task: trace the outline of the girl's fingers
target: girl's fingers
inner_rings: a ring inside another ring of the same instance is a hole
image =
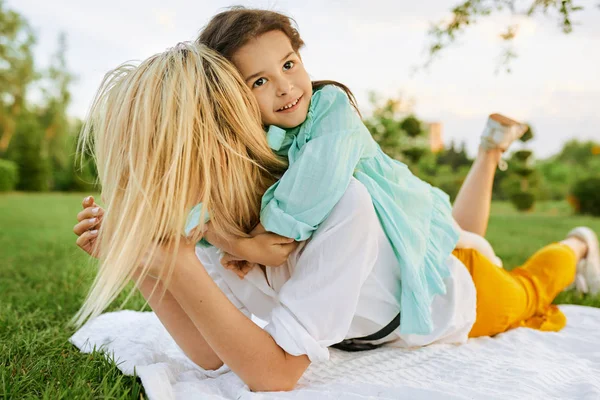
[[[241,259],[232,255],[228,253],[224,253],[220,261],[223,266],[227,268],[227,265],[237,265],[237,262],[242,261]],[[227,269],[232,269],[230,268],[229,268]]]
[[[239,261],[233,260],[227,261],[221,260],[221,263],[224,268],[228,270],[236,271],[239,270]]]
[[[241,278],[239,279],[243,279],[252,268],[254,264],[248,262],[244,262],[237,266],[236,274]]]
[[[246,262],[242,267],[241,269],[244,275],[245,275],[256,265],[251,263]]]
[[[268,233],[269,235],[273,235],[272,237],[276,245],[277,244],[285,244],[292,243],[296,240],[295,239],[287,237],[272,233]]]
[[[227,254],[226,254],[221,258],[220,262],[223,267],[227,269],[231,269],[230,264],[232,260],[231,260]]]
[[[284,244],[288,244],[296,242],[294,241],[296,240],[292,238],[282,237],[281,238],[281,243]]]
[[[237,269],[233,271],[237,274],[236,275],[241,279],[244,279],[245,275],[245,273],[243,273],[241,269]]]
[[[294,241],[290,243],[286,243],[281,245],[283,252],[289,255],[291,253],[296,249],[299,243]]]
[[[97,228],[99,224],[99,219],[96,217],[92,218],[85,219],[81,221],[74,226],[73,231],[77,236],[80,236],[93,228]]]

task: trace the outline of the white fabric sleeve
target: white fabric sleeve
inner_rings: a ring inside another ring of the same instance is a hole
[[[298,257],[294,260],[289,260],[292,273],[291,278],[284,284],[279,293],[280,304],[272,311],[271,318],[265,329],[284,350],[292,355],[306,354],[312,362],[323,361],[329,358],[328,347],[345,339],[355,313],[362,285],[374,267],[379,248],[377,230],[381,228],[369,194],[364,186],[353,178],[343,196],[327,219],[319,227]]]
[[[234,305],[237,308],[245,315],[250,318],[251,314],[249,311],[235,295],[218,270],[218,266],[220,266],[220,262],[222,251],[214,247],[210,247],[196,246],[195,251],[198,258],[212,279],[226,296]]]

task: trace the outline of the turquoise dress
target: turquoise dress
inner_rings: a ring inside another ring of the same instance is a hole
[[[400,331],[404,334],[428,334],[432,331],[431,306],[434,295],[446,293],[444,279],[450,274],[446,262],[458,240],[458,234],[453,224],[449,199],[446,194],[414,176],[406,165],[391,158],[382,151],[351,105],[346,94],[334,86],[326,86],[314,92],[305,122],[296,128],[286,130],[272,125],[267,132],[268,143],[275,153],[288,159],[289,167],[280,180],[267,190],[262,199],[260,219],[266,230],[299,241],[307,240],[326,218],[345,192],[352,177],[360,181],[370,193],[377,215],[396,255],[401,273],[400,310],[401,314]],[[198,224],[200,204],[192,210],[186,232]]]
[[[458,233],[453,225],[449,198],[445,193],[414,176],[406,165],[391,158],[382,151],[351,105],[346,94],[334,86],[326,86],[313,94],[305,122],[298,127],[285,130],[271,125],[267,134],[269,146],[279,155],[289,159],[289,167],[280,180],[267,190],[262,198],[261,221],[266,230],[300,241],[308,239],[328,215],[341,198],[353,176],[365,186],[370,194],[378,217],[398,259],[402,282],[400,331],[404,334],[427,334],[432,331],[431,306],[434,295],[445,294],[446,288],[443,280],[450,273],[445,263],[458,241]]]

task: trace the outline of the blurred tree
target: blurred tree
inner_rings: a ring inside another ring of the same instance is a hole
[[[562,149],[559,153],[539,162],[537,168],[541,175],[541,193],[545,199],[558,200],[564,200],[574,186],[578,181],[593,177],[600,175],[600,144],[591,141],[583,142],[576,140],[570,140],[564,144]]]
[[[35,37],[27,21],[15,11],[6,8],[4,0],[0,0],[0,136],[0,155],[5,153],[15,132],[19,116],[24,112],[27,88],[36,78],[32,48],[35,42]]]
[[[480,19],[506,11],[516,15],[531,17],[538,14],[550,15],[558,20],[559,28],[566,34],[571,33],[574,25],[573,15],[584,10],[584,6],[577,4],[575,0],[529,0],[525,1],[509,0],[464,0],[452,9],[451,17],[433,25],[429,32],[431,42],[428,46],[428,57],[424,66],[429,65],[439,56],[440,52],[455,42],[460,34],[464,32],[468,26],[475,25]],[[508,44],[501,55],[499,67],[504,68],[506,72],[510,72],[510,63],[517,55],[511,43],[518,33],[518,23],[508,25],[505,31],[499,33],[500,38]],[[585,7],[592,8],[593,6],[588,3]]]
[[[465,166],[469,166],[472,164],[472,160],[468,156],[466,150],[466,144],[463,140],[460,149],[457,150],[454,140],[452,140],[450,146],[438,153],[437,163],[440,165],[447,165],[451,167],[452,171],[456,172],[460,168]]]
[[[592,160],[597,158],[594,150],[598,144],[592,141],[581,142],[576,139],[574,139],[565,143],[565,144],[561,152],[556,157],[557,161],[572,164],[576,164],[584,166],[587,166]]]
[[[53,172],[53,185],[59,190],[66,190],[73,180],[72,173],[72,167],[68,165],[71,160],[70,153],[74,151],[73,144],[73,132],[67,113],[67,108],[71,101],[70,85],[74,80],[74,76],[68,69],[66,59],[67,44],[65,34],[61,33],[58,38],[58,47],[50,66],[44,75],[44,83],[42,87],[45,103],[40,112],[40,120],[44,133],[45,144],[48,158]]]
[[[520,211],[527,211],[532,209],[536,199],[536,190],[539,180],[539,176],[533,165],[533,151],[526,149],[515,151],[512,155],[510,164],[511,168],[511,176],[504,182],[503,186],[514,206]],[[524,144],[533,138],[533,132],[530,125],[528,129],[520,139]]]
[[[392,158],[402,160],[403,156],[402,150],[403,142],[406,138],[406,133],[400,128],[400,123],[407,115],[411,111],[412,105],[402,98],[388,99],[382,100],[376,93],[370,93],[370,102],[373,107],[372,115],[364,120],[366,126],[383,151]]]
[[[595,176],[583,179],[577,182],[572,189],[572,199],[574,200],[572,203],[575,207],[576,212],[583,214],[590,214],[594,216],[600,217],[600,192],[598,189],[600,186],[600,173]]]
[[[366,126],[385,153],[393,158],[407,163],[414,172],[419,168],[419,161],[422,157],[430,152],[425,125],[412,112],[412,102],[399,98],[386,99],[382,101],[376,94],[371,93],[370,99],[373,106],[373,112],[371,116],[363,121]]]
[[[45,143],[44,132],[40,124],[39,117],[33,113],[26,110],[21,114],[16,127],[14,137],[9,146],[8,151],[9,158],[17,164],[19,171],[19,180],[17,184],[17,190],[30,191],[48,191],[51,187],[51,169],[47,154],[45,150]]]

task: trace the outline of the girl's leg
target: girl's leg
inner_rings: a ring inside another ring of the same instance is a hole
[[[463,230],[477,234],[481,236],[485,236],[488,224],[491,204],[493,183],[495,174],[502,152],[500,149],[487,150],[480,148],[477,156],[459,192],[453,205],[453,217]]]
[[[456,249],[472,249],[476,250],[499,267],[503,267],[503,262],[495,253],[493,248],[489,242],[483,237],[477,234],[469,232],[457,226],[460,232],[458,243],[456,245]]]
[[[474,249],[456,249],[454,255],[462,261],[470,272],[477,290],[477,314],[476,321],[470,333],[470,337],[491,336],[519,326],[526,326],[537,329],[557,331],[563,328],[566,323],[566,318],[559,309],[551,304],[555,297],[571,283],[575,277],[577,262],[587,253],[587,245],[578,239],[570,238],[560,243],[551,244],[538,251],[522,266],[511,271],[498,268]]]
[[[163,293],[162,283],[159,282],[155,289],[157,280],[147,276],[139,285],[139,289],[142,294],[163,325],[184,353],[195,363],[201,367],[208,370],[213,370],[219,368],[223,363],[209,345],[188,316],[173,296],[168,290]]]
[[[516,140],[522,137],[528,127],[500,114],[491,114],[488,119],[481,140],[479,153],[455,201],[453,214],[455,219],[464,230],[484,236],[487,229],[491,202],[493,181],[496,169],[500,161],[501,154]]]

